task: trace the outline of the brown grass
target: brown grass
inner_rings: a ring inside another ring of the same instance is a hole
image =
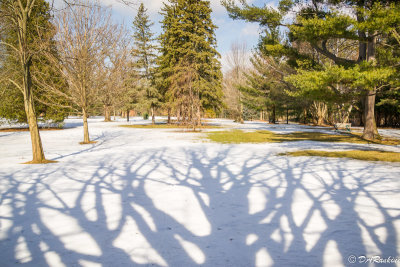
[[[139,124],[141,125],[120,125],[120,127],[128,128],[145,129],[190,129],[193,127],[188,127],[183,125],[173,124],[143,124],[145,125]],[[222,127],[220,126],[218,126],[206,124],[200,127],[196,127],[196,129],[218,129]]]
[[[361,150],[343,151],[331,151],[309,150],[302,151],[298,151],[279,154],[279,155],[284,156],[296,156],[294,157],[307,156],[329,157],[338,158],[348,158],[366,161],[373,161],[396,162],[400,162],[400,153],[383,151],[365,151]]]
[[[234,130],[230,131],[221,131],[208,133],[207,137],[212,141],[220,143],[277,143],[282,142],[305,141],[332,142],[341,142],[365,144],[372,143],[390,145],[400,145],[400,140],[394,139],[387,139],[379,141],[371,141],[361,138],[361,135],[351,134],[330,134],[318,132],[297,132],[286,134],[279,134],[267,131],[244,132],[240,130]]]

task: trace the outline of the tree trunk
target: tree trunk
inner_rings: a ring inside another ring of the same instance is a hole
[[[364,129],[362,137],[366,139],[370,139],[372,140],[376,139],[380,137],[376,125],[375,116],[374,114],[376,94],[376,88],[373,90],[367,91],[364,102]],[[369,39],[367,44],[363,46],[363,50],[361,54],[366,57],[366,60],[376,66],[376,60],[375,56],[376,50],[375,51],[376,45],[376,38],[375,36]]]
[[[275,124],[276,122],[276,107],[274,104],[272,107],[272,123]]]
[[[46,162],[45,156],[44,154],[41,140],[39,130],[35,113],[33,99],[32,97],[28,97],[27,99],[24,99],[25,105],[25,109],[27,117],[29,128],[31,138],[32,150],[33,158],[31,162],[32,163],[42,163]]]
[[[83,108],[83,121],[84,135],[84,139],[83,143],[85,144],[89,144],[90,142],[88,126],[87,115],[88,115],[86,110],[87,109]]]
[[[177,110],[177,120],[179,124],[181,121],[181,106],[179,106],[179,108]]]
[[[104,121],[106,122],[110,122],[111,120],[111,118],[110,107],[106,105],[104,105],[104,113],[105,117]]]
[[[168,108],[168,118],[167,123],[170,124],[171,122],[171,108]]]
[[[372,90],[374,91],[368,91],[365,97],[364,104],[364,129],[362,137],[366,139],[373,140],[379,137],[379,136],[376,125],[374,111],[375,106],[376,90]]]
[[[32,150],[33,159],[32,159],[31,163],[42,163],[46,162],[41,140],[35,112],[33,94],[32,89],[32,85],[30,73],[30,61],[29,59],[25,65],[24,63],[24,74],[23,78],[24,94],[24,104],[31,138]]]
[[[197,117],[197,124],[200,129],[202,125],[201,124],[201,113],[200,104],[198,104],[197,111],[197,115],[196,113]]]
[[[127,119],[127,121],[128,123],[130,118],[128,117],[130,116],[129,112],[130,112],[128,108],[127,113],[127,117],[126,115]]]
[[[287,123],[285,124],[289,124],[289,110],[287,106],[286,111],[286,117]]]
[[[152,123],[154,126],[155,122],[155,113],[153,105],[151,108]]]
[[[45,163],[46,161],[43,149],[38,126],[37,121],[34,105],[34,100],[33,96],[31,75],[30,71],[31,61],[31,57],[27,53],[27,44],[28,42],[27,29],[29,17],[29,12],[27,7],[21,14],[18,18],[19,29],[18,30],[19,36],[20,54],[20,60],[21,66],[23,70],[23,91],[25,112],[26,114],[31,138],[32,152],[33,160],[29,163]]]
[[[240,110],[239,119],[239,123],[244,124],[243,111],[244,110],[243,103],[240,103]]]

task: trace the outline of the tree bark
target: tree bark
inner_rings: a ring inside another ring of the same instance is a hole
[[[374,140],[380,137],[376,125],[375,117],[374,113],[376,94],[376,88],[373,90],[367,91],[364,102],[364,129],[362,137],[366,139]],[[365,59],[375,65],[376,57],[375,59],[376,53],[376,37],[372,37],[366,44],[360,44],[360,59]],[[362,35],[365,36],[364,32]]]
[[[151,109],[152,123],[154,126],[155,122],[155,113],[154,106],[152,106]]]
[[[168,108],[168,118],[167,123],[170,124],[171,122],[171,110],[172,109]]]
[[[44,163],[46,160],[44,154],[41,140],[38,125],[34,106],[34,102],[32,88],[32,84],[30,70],[30,60],[26,60],[26,62],[23,67],[24,67],[23,85],[24,87],[24,104],[31,138],[32,150],[33,159],[32,159],[31,163]]]
[[[129,112],[130,112],[128,108],[127,111],[127,117],[126,115],[127,119],[127,121],[128,123],[130,118],[128,117],[130,116]]]
[[[31,138],[32,150],[33,159],[32,159],[31,163],[43,163],[46,161],[43,149],[36,117],[35,112],[32,94],[31,95],[30,93],[28,97],[25,97],[26,93],[24,95],[24,99],[25,109],[27,117],[29,128]]]
[[[31,62],[31,56],[29,56],[27,50],[28,40],[27,33],[28,23],[30,11],[28,8],[31,2],[27,2],[26,5],[27,8],[24,10],[21,9],[21,16],[18,17],[19,32],[20,57],[20,61],[23,72],[23,92],[25,112],[26,114],[31,138],[32,152],[33,160],[29,163],[45,163],[46,161],[43,149],[41,140],[34,106],[34,102],[32,86],[32,82],[30,70]]]
[[[374,91],[368,91],[365,97],[364,104],[364,129],[362,137],[366,139],[373,140],[380,137],[379,136],[375,120],[375,116],[374,112],[375,106],[376,90],[372,90]]]
[[[197,111],[197,115],[196,113],[197,117],[197,124],[200,129],[202,125],[201,124],[201,112],[200,105],[198,102]]]
[[[111,118],[110,107],[106,105],[104,105],[104,113],[105,117],[104,121],[107,122],[111,122]]]
[[[83,108],[83,121],[84,135],[84,139],[83,143],[85,144],[89,144],[90,142],[89,132],[88,127],[87,115],[88,115],[86,110],[87,109]]]
[[[286,109],[286,120],[287,120],[286,124],[289,124],[289,110],[287,106]]]
[[[274,104],[272,107],[272,123],[275,124],[276,122],[276,107]]]
[[[240,103],[240,110],[239,119],[239,123],[244,124],[243,111],[244,110],[243,103]]]

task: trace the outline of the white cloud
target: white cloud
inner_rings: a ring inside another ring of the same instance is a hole
[[[151,14],[158,13],[160,10],[161,12],[161,7],[163,6],[163,2],[167,2],[166,1],[160,0],[144,0],[142,1]]]
[[[247,23],[243,28],[241,31],[241,35],[244,36],[259,36],[260,32],[260,29],[258,24],[252,23]]]

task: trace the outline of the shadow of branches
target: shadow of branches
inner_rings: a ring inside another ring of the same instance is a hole
[[[398,184],[394,176],[384,172],[387,167],[377,164],[363,164],[359,167],[337,160],[323,160],[316,158],[295,158],[278,157],[259,151],[254,153],[231,146],[219,146],[219,151],[203,145],[187,148],[169,148],[131,152],[122,155],[111,154],[80,164],[64,163],[50,168],[28,167],[10,174],[2,174],[0,185],[0,266],[12,266],[19,264],[30,266],[88,266],[93,263],[102,266],[322,266],[347,266],[349,255],[365,255],[398,256],[398,234],[395,225],[399,221]]]

